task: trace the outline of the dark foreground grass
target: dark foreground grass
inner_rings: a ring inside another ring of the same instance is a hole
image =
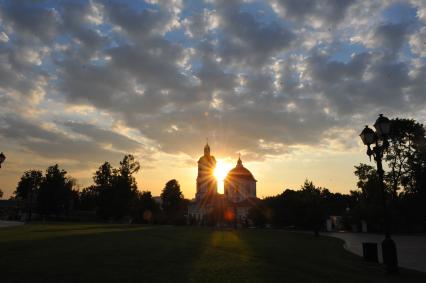
[[[426,273],[404,270],[397,276],[388,276],[380,265],[367,263],[360,258],[345,251],[340,240],[326,237],[316,238],[309,234],[297,233],[272,230],[216,230],[203,228],[88,224],[35,224],[12,228],[0,229],[0,282],[373,282],[426,282]]]

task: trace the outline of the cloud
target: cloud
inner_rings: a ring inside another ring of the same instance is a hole
[[[90,140],[73,137],[67,133],[40,123],[31,122],[19,117],[2,117],[1,130],[1,134],[2,138],[15,141],[28,152],[35,153],[46,158],[59,160],[77,161],[81,164],[88,164],[98,163],[108,159],[117,160],[123,156],[129,150],[134,150],[138,147],[138,143],[128,138],[110,131],[100,129],[94,126],[75,123],[67,123],[66,125],[78,133],[88,136]],[[108,149],[107,144],[112,144],[120,149]]]
[[[375,46],[379,47],[383,47],[393,53],[399,51],[405,42],[408,35],[409,25],[404,23],[396,24],[389,23],[387,24],[383,24],[378,26],[375,31],[374,35],[375,39]]]
[[[305,22],[310,25],[317,26],[324,24],[335,24],[344,19],[347,9],[356,1],[352,0],[321,0],[317,1],[301,0],[271,0],[271,5],[282,17],[291,19],[300,22]]]
[[[193,158],[198,155],[207,135],[220,153],[229,156],[241,151],[258,160],[291,152],[295,146],[319,146],[339,144],[339,148],[351,148],[354,144],[342,142],[354,128],[364,124],[364,119],[383,111],[391,116],[403,113],[414,113],[425,106],[425,68],[423,11],[419,3],[410,5],[417,11],[407,22],[395,22],[383,16],[393,2],[319,1],[275,1],[210,1],[196,5],[182,1],[110,2],[101,1],[21,3],[5,1],[1,4],[0,55],[0,109],[8,114],[2,117],[2,134],[33,154],[53,159],[67,159],[86,163],[120,156],[125,152],[141,152],[149,157],[160,152]],[[113,129],[117,123],[131,130],[133,136]],[[90,106],[90,113],[73,112],[76,106]]]
[[[34,5],[34,2],[30,1],[20,1],[19,3],[15,1],[6,1],[6,3],[2,6],[1,15],[6,25],[10,25],[12,29],[24,36],[35,38],[47,42],[51,41],[56,34],[59,21],[59,17],[57,11],[53,8],[42,7],[41,5]]]
[[[64,122],[65,126],[69,128],[74,132],[82,135],[89,138],[98,144],[106,146],[111,145],[114,149],[119,149],[126,152],[133,152],[141,148],[141,144],[134,140],[123,135],[110,130],[102,129],[92,124],[88,124],[77,122]]]
[[[241,11],[241,5],[235,1],[219,1],[218,8],[219,26],[223,31],[223,37],[218,43],[221,56],[224,60],[224,62],[235,61],[239,63],[246,62],[249,67],[252,64],[258,67],[268,61],[269,57],[288,48],[295,37],[294,33],[276,21],[269,23],[264,23],[257,21],[253,15],[247,12]]]
[[[409,42],[412,52],[417,55],[421,57],[426,57],[426,28],[425,26],[421,28],[420,28],[418,32],[414,33],[410,36]]]

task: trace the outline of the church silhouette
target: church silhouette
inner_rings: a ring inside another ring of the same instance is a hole
[[[235,167],[229,171],[224,180],[224,195],[217,192],[217,181],[213,174],[216,167],[216,159],[211,153],[210,147],[207,142],[204,148],[204,155],[199,158],[198,163],[198,172],[196,182],[196,190],[195,199],[188,204],[188,223],[199,225],[207,224],[220,225],[232,224],[237,225],[249,225],[250,221],[247,217],[249,210],[259,204],[259,200],[256,196],[256,185],[257,181],[249,170],[244,167],[240,156]]]

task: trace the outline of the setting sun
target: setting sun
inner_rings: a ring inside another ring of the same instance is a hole
[[[221,160],[217,160],[216,167],[213,173],[218,182],[218,192],[223,193],[223,189],[224,185],[223,183],[225,178],[227,174],[232,168],[233,167],[232,165]]]

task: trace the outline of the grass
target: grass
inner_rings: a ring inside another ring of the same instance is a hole
[[[351,254],[343,249],[341,240],[325,237],[316,238],[310,234],[287,232],[275,230],[217,230],[202,228],[124,225],[86,224],[34,224],[17,227],[0,229],[0,282],[190,282],[426,282],[426,274],[402,269],[398,276],[388,276],[380,265],[364,262],[361,258]]]

